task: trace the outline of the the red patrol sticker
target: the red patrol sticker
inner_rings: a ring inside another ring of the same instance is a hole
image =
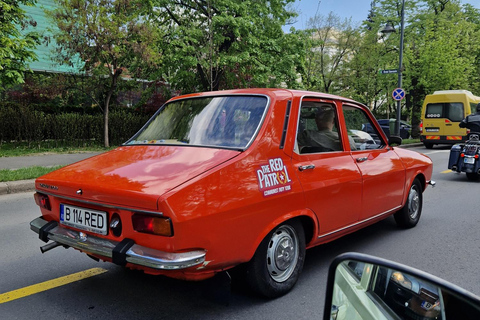
[[[257,175],[259,186],[260,191],[262,191],[264,196],[268,196],[285,192],[291,190],[291,180],[288,174],[287,169],[284,165],[282,158],[269,159],[268,164],[259,166],[261,167],[257,171]]]

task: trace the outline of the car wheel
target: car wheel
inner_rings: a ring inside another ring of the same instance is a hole
[[[303,228],[299,221],[293,220],[279,226],[267,235],[258,247],[254,256],[247,266],[247,281],[252,289],[259,294],[268,298],[274,298],[285,294],[293,288],[298,279],[303,268],[305,253],[305,237]]]
[[[396,212],[394,216],[397,225],[403,228],[411,228],[416,226],[421,216],[423,200],[422,189],[420,181],[416,178],[413,182],[410,188],[407,200],[403,208]]]
[[[478,181],[480,179],[480,175],[477,173],[473,172],[469,173],[468,172],[466,173],[468,180],[473,181]]]
[[[428,143],[424,142],[424,144],[425,148],[430,149],[434,148],[433,147],[433,143]]]

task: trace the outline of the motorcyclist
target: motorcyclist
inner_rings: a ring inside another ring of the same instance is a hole
[[[468,116],[459,123],[459,127],[463,128],[467,128],[471,130],[471,132],[480,132],[480,103],[478,103],[476,109],[476,113],[472,114]]]

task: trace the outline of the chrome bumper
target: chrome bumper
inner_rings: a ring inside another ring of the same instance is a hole
[[[86,253],[97,255],[113,259],[116,264],[115,257],[121,256],[121,260],[133,264],[147,267],[159,270],[176,270],[188,268],[197,265],[202,264],[205,260],[206,250],[200,250],[178,253],[170,253],[134,244],[122,253],[121,247],[123,242],[118,242],[100,238],[94,236],[82,237],[78,231],[67,229],[58,224],[50,223],[49,228],[44,228],[49,222],[40,217],[31,221],[30,226],[31,230],[39,234],[41,239],[45,241],[52,240],[64,246],[76,248]]]

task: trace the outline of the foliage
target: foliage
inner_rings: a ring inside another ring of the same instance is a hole
[[[78,58],[84,63],[83,69],[88,75],[95,76],[102,84],[103,89],[104,135],[105,148],[109,146],[108,122],[109,118],[109,107],[112,96],[116,91],[120,76],[136,78],[142,76],[142,71],[145,66],[154,66],[160,57],[152,45],[156,31],[145,16],[149,9],[149,2],[140,0],[90,0],[86,1],[70,0],[56,0],[58,8],[52,11],[52,18],[60,30],[55,36],[55,41],[59,44],[58,59],[62,62],[74,65]]]
[[[301,50],[302,42],[296,37],[283,33],[281,28],[295,13],[286,9],[286,5],[294,0],[247,0],[243,1],[227,0],[211,0],[203,1],[187,0],[183,1],[171,0],[153,0],[158,29],[162,31],[163,37],[157,39],[158,46],[161,50],[163,59],[157,78],[167,81],[176,89],[184,92],[205,91],[244,87],[265,87],[280,86],[283,82],[289,87],[297,87],[297,70],[302,64]]]
[[[309,20],[308,24],[311,29],[311,37],[307,43],[305,71],[303,75],[303,82],[308,90],[316,90],[328,93],[334,93],[341,94],[344,89],[344,78],[349,72],[347,62],[353,58],[354,51],[359,45],[360,35],[358,31],[352,24],[351,19],[346,19],[342,21],[337,15],[330,13],[326,18],[321,15],[316,15]]]
[[[60,113],[50,114],[35,110],[29,107],[18,105],[8,104],[0,107],[0,122],[3,124],[0,128],[0,143],[13,141],[20,142],[24,141],[28,143],[28,147],[40,146],[43,141],[52,141],[51,147],[59,147],[63,145],[81,147],[94,145],[98,145],[102,139],[103,135],[102,124],[103,119],[101,114]],[[116,145],[123,143],[136,133],[148,119],[148,115],[137,114],[125,109],[118,109],[111,112],[111,119],[112,127],[110,139]]]
[[[414,129],[413,134],[418,133],[419,116],[424,97],[436,90],[465,89],[474,92],[479,88],[479,69],[480,65],[479,34],[479,23],[480,11],[469,5],[461,6],[459,0],[405,0],[405,35],[403,65],[402,71],[403,87],[407,92],[407,99],[403,100],[402,117],[411,120]],[[380,0],[375,3],[363,27],[361,43],[349,63],[354,76],[345,83],[351,96],[369,105],[376,114],[388,115],[395,112],[395,103],[390,94],[397,86],[397,74],[378,74],[379,70],[398,69],[401,12],[402,0]],[[388,21],[393,23],[397,31],[387,39],[382,37],[380,31]]]
[[[22,31],[28,24],[35,25],[35,20],[28,21],[24,11],[19,7],[22,5],[30,6],[35,4],[35,0],[0,0],[0,91],[7,86],[20,83],[23,83],[23,76],[25,71],[29,70],[28,66],[28,62],[36,59],[33,49],[36,47],[39,38],[37,33],[33,32],[23,33]]]

